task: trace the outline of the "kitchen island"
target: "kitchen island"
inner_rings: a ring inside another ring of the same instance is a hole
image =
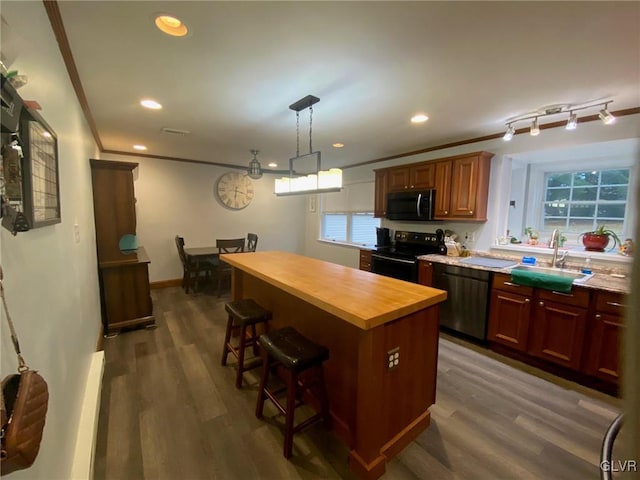
[[[324,367],[334,433],[350,447],[349,466],[361,478],[379,478],[385,471],[385,462],[398,453],[430,424],[429,408],[435,401],[439,323],[439,303],[447,299],[445,291],[406,282],[286,252],[267,251],[259,252],[221,255],[221,259],[232,266],[232,299],[252,298],[273,313],[271,329],[291,325],[309,338],[329,348],[330,356]]]

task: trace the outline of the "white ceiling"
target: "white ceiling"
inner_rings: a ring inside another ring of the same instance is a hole
[[[289,105],[310,93],[321,99],[314,107],[313,147],[322,151],[323,167],[346,165],[504,131],[505,120],[553,104],[575,104],[612,98],[611,111],[640,106],[640,2],[255,2],[59,1],[63,24],[104,150],[132,152],[132,144],[146,144],[149,154],[244,166],[251,160],[250,149],[259,149],[262,166],[274,160],[285,170],[296,149],[296,118]],[[167,12],[183,20],[191,32],[184,38],[168,37],[153,26],[156,13]],[[301,112],[300,153],[308,153],[308,110]],[[137,102],[149,96],[165,106],[160,112],[142,109]],[[410,124],[409,117],[423,110],[431,119],[423,125]],[[192,132],[185,137],[160,133],[163,126]],[[540,123],[559,121],[563,117],[548,117]],[[334,141],[346,144],[341,150],[331,147]],[[595,114],[596,108],[579,114]]]

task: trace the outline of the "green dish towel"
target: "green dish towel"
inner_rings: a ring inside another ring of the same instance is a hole
[[[511,270],[511,278],[512,282],[521,285],[556,291],[563,293],[570,293],[573,285],[573,279],[558,276],[550,274],[520,270]]]

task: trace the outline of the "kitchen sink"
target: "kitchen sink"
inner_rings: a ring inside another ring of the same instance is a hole
[[[565,278],[572,278],[574,284],[578,283],[583,283],[593,277],[593,274],[587,274],[576,271],[563,269],[520,264],[515,266],[511,270],[516,270],[534,272]]]

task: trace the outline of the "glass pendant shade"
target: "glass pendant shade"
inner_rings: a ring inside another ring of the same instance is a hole
[[[262,172],[261,165],[256,157],[259,152],[258,150],[251,150],[252,155],[253,153],[253,158],[249,164],[247,173],[250,178],[255,179],[260,179],[262,176]]]

